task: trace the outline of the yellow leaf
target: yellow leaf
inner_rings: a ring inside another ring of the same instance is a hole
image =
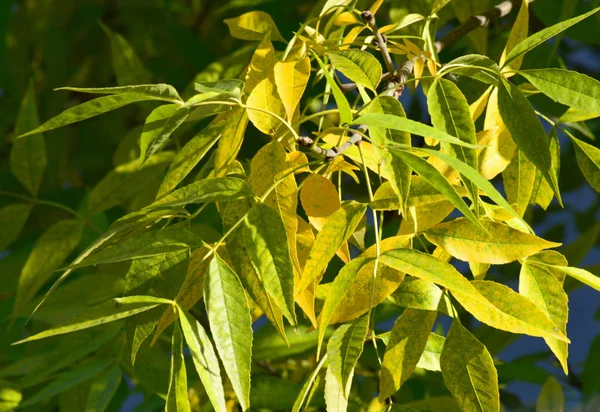
[[[372,14],[376,14],[379,9],[383,3],[383,0],[376,0],[371,6],[369,9],[369,12],[370,10]]]
[[[358,19],[356,17],[353,13],[349,12],[341,12],[335,19],[334,24],[338,26],[342,26],[354,24],[359,23]]]
[[[322,229],[327,219],[330,215],[341,207],[341,203],[339,196],[335,187],[331,181],[320,175],[316,174],[310,174],[303,183],[300,193],[300,198],[302,206],[311,224],[319,231]]]
[[[514,71],[519,70],[523,60],[524,55],[516,58],[507,66],[503,67],[508,54],[515,46],[523,40],[528,37],[529,21],[529,12],[528,1],[522,1],[519,12],[510,33],[504,50],[500,59],[500,63],[499,64],[502,68],[502,73],[508,78],[514,75]]]
[[[563,412],[565,405],[565,399],[561,385],[553,376],[549,376],[542,388],[542,389],[536,402],[536,412]]]
[[[420,58],[416,58],[414,62],[414,69],[413,69],[415,80],[416,78],[415,87],[418,86],[419,80],[422,76],[424,69],[424,60]]]
[[[479,168],[482,175],[489,180],[504,170],[512,159],[516,148],[516,146],[500,115],[498,105],[498,90],[496,87],[491,93],[488,103],[484,125],[484,130],[490,131],[485,136],[487,140],[487,147],[483,148],[479,154]],[[478,139],[478,144],[482,144]]]
[[[524,296],[528,298],[553,321],[556,326],[562,333],[566,335],[566,326],[568,319],[568,297],[563,288],[562,283],[552,272],[544,267],[529,263],[526,259],[522,265],[519,277],[519,292]],[[565,373],[568,374],[568,366],[567,362],[568,354],[568,344],[560,340],[549,338],[544,339],[561,364]]]
[[[215,177],[221,177],[226,175],[229,167],[235,160],[241,148],[248,121],[248,115],[245,109],[237,108],[229,112],[219,115],[216,120],[228,123],[223,130],[215,153],[214,172]]]
[[[291,168],[294,169],[294,173],[296,174],[304,172],[310,172],[310,169],[307,164],[308,160],[306,156],[303,152],[298,151],[294,151],[287,154],[287,158]]]
[[[359,178],[355,172],[361,169],[349,163],[344,160],[343,156],[337,156],[333,161],[328,164],[326,171],[324,174],[326,176],[330,179],[332,178],[332,174],[336,172],[343,172],[351,176],[356,183],[359,184]]]
[[[395,322],[385,352],[381,369],[381,375],[379,391],[379,398],[384,399],[394,394],[414,371],[423,352],[437,315],[437,311],[427,311],[407,308]]]
[[[527,208],[530,203],[534,187],[536,175],[536,166],[524,155],[522,151],[517,149],[513,159],[502,173],[503,183],[507,199],[510,204],[515,204],[517,213],[522,217],[525,213]]]
[[[443,223],[427,230],[425,234],[428,240],[444,249],[451,255],[463,261],[496,264],[503,264],[527,257],[546,249],[560,246],[562,244],[547,241],[536,236],[516,230],[504,224],[495,222],[482,220],[481,223],[488,233],[484,232],[465,218],[459,218],[452,221]]]
[[[275,51],[269,38],[267,35],[260,43],[252,56],[251,61],[248,67],[245,79],[245,93],[249,95],[252,91],[260,81],[269,76],[276,62]]]
[[[471,116],[474,122],[479,118],[488,103],[488,100],[493,89],[493,87],[489,87],[477,100],[470,105],[470,110]]]
[[[224,23],[228,26],[232,37],[244,40],[260,41],[267,35],[271,37],[273,40],[285,42],[273,20],[269,14],[261,11],[252,11],[234,18],[224,20]]]
[[[403,40],[409,52],[417,56],[419,56],[422,54],[422,50],[416,44],[405,38]]]
[[[287,119],[291,121],[302,96],[304,92],[310,76],[310,59],[307,57],[299,60],[281,62],[277,62],[274,67],[274,77],[276,86],[287,115]]]
[[[278,118],[284,118],[286,115],[286,110],[276,88],[273,77],[269,76],[259,82],[249,95],[246,103],[247,107],[248,117],[257,129],[266,134],[275,135],[286,126]]]
[[[437,67],[435,61],[434,61],[431,59],[427,59],[427,66],[429,71],[432,76],[436,76],[437,74]]]
[[[353,27],[348,33],[344,39],[342,43],[342,46],[340,46],[340,50],[347,50],[350,46],[355,40],[358,36],[365,28],[365,26],[356,26],[358,27]]]

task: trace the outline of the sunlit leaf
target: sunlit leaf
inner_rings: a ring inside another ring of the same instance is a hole
[[[521,150],[516,150],[513,159],[502,173],[503,183],[508,202],[512,204],[516,205],[516,209],[519,215],[523,216],[527,208],[530,203],[534,187],[536,171],[535,166],[527,158]]]
[[[224,20],[224,22],[229,28],[231,36],[237,38],[245,40],[262,41],[266,34],[268,34],[272,40],[285,42],[285,39],[281,35],[270,15],[264,12],[255,10],[244,14],[234,18]]]
[[[241,97],[242,91],[244,87],[244,82],[238,79],[224,79],[210,82],[204,81],[194,83],[194,89],[197,93],[186,102],[186,105],[194,105],[199,103],[219,100],[221,101],[231,99],[239,100]]]
[[[351,0],[327,0],[323,6],[323,7],[319,15],[320,17],[324,15],[330,11],[332,9],[339,10],[343,8],[339,7],[340,6],[345,6],[351,2]]]
[[[335,69],[341,72],[346,77],[355,83],[363,86],[375,92],[382,76],[382,69],[381,65],[373,55],[367,52],[349,49],[348,50],[333,52],[327,54]]]
[[[517,44],[527,38],[529,29],[529,3],[526,1],[521,3],[517,17],[509,35],[508,39],[500,60],[500,66],[503,66],[507,56]],[[503,67],[503,72],[507,78],[515,74],[509,72],[520,69],[523,60],[523,56],[519,57],[515,58],[513,62],[505,67]]]
[[[274,76],[276,88],[281,99],[286,112],[288,121],[292,120],[294,113],[307,86],[310,75],[310,60],[308,56],[303,59],[277,62],[274,67]]]
[[[38,190],[41,183],[46,166],[46,152],[44,135],[36,134],[19,139],[15,139],[10,153],[10,169],[13,174],[29,191],[33,196],[37,196]],[[15,137],[23,134],[30,130],[36,129],[39,125],[35,91],[33,80],[31,80],[21,103],[21,106],[16,120],[15,131]]]
[[[330,364],[327,368],[325,376],[325,400],[328,412],[346,412],[348,407],[348,400],[352,383],[353,371],[346,385],[347,386],[342,386],[337,378],[336,379]]]
[[[24,265],[19,278],[19,283],[16,295],[15,303],[13,311],[17,312],[26,304],[53,275],[53,271],[59,267],[73,251],[80,242],[83,230],[83,222],[79,219],[69,219],[60,221],[49,227],[39,239],[36,244]]]
[[[429,335],[425,348],[417,364],[417,368],[422,368],[431,371],[441,371],[440,359],[443,348],[445,341],[444,337],[435,333],[431,332]]]
[[[573,145],[579,167],[589,184],[598,192],[600,192],[600,149],[580,140],[570,136],[574,144]]]
[[[171,363],[170,380],[165,409],[166,412],[190,412],[190,405],[188,397],[187,377],[183,349],[183,335],[180,326],[176,324],[173,330],[171,352]]]
[[[384,399],[392,395],[398,390],[414,371],[423,353],[430,333],[437,315],[437,311],[426,311],[407,308],[395,322],[392,328],[390,338],[386,348],[381,369],[382,376],[380,381],[379,398]]]
[[[446,386],[456,400],[462,410],[487,412],[492,411],[500,411],[500,405],[498,385],[498,375],[492,358],[485,346],[455,319],[446,338],[440,360],[442,375]]]
[[[432,282],[426,280],[407,276],[390,297],[391,301],[400,306],[407,308],[420,309],[429,311],[433,311],[437,310],[442,298],[442,290]]]
[[[204,279],[204,296],[209,320],[217,351],[243,410],[249,409],[250,371],[252,344],[251,318],[244,290],[237,276],[233,271],[216,253],[210,264]]]
[[[269,76],[260,81],[254,88],[248,97],[247,102],[247,107],[248,117],[252,124],[263,133],[273,135],[283,128],[284,126],[279,118],[285,118],[286,114],[286,109],[281,99],[278,94],[274,78]]]
[[[248,115],[247,111],[241,108],[237,108],[233,110],[217,117],[213,123],[208,127],[212,130],[209,132],[213,134],[212,127],[217,129],[213,132],[221,135],[218,146],[215,153],[215,162],[214,164],[216,177],[225,175],[228,167],[235,159],[241,147],[244,135],[248,122]],[[193,145],[189,150],[193,150]],[[191,163],[188,167],[192,168]]]
[[[460,218],[443,223],[429,229],[425,233],[427,239],[438,246],[442,247],[451,255],[463,261],[497,264],[503,264],[535,254],[542,250],[560,246],[559,243],[550,242],[533,235],[519,231],[501,223],[483,220],[479,222],[485,228],[485,232],[464,218]]]
[[[327,354],[329,361],[329,367],[333,375],[338,381],[341,387],[345,388],[350,386],[350,382],[354,369],[363,350],[363,346],[369,327],[369,317],[365,315],[348,324],[341,325],[333,334],[329,339],[327,347]]]

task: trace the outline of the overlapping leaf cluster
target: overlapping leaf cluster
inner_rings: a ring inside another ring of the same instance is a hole
[[[428,28],[420,39],[404,40],[403,31],[426,21],[448,2],[437,2],[430,15],[409,14],[400,22],[377,29],[388,37],[389,52],[414,62],[414,72],[400,87],[421,83],[426,95],[432,126],[407,118],[401,103],[386,90],[387,79],[371,37],[376,33],[346,1],[329,1],[316,18],[305,25],[287,43],[268,14],[254,11],[226,21],[233,37],[258,43],[241,78],[194,82],[193,91],[180,94],[167,84],[126,85],[104,88],[62,88],[70,91],[102,95],[70,108],[38,127],[33,86],[23,100],[10,161],[13,173],[35,198],[46,165],[43,133],[147,100],[160,103],[148,116],[139,135],[139,158],[117,166],[88,194],[89,213],[103,212],[130,200],[132,193],[114,190],[125,185],[133,191],[160,176],[156,196],[117,220],[66,268],[61,266],[81,239],[84,221],[76,218],[57,222],[41,236],[23,268],[13,312],[40,314],[84,278],[64,282],[82,268],[96,267],[98,287],[120,275],[123,296],[99,296],[95,306],[75,309],[79,314],[23,339],[22,343],[74,332],[88,342],[83,356],[113,338],[126,353],[125,358],[83,363],[74,378],[63,374],[20,405],[34,405],[95,374],[102,377],[89,395],[88,403],[117,388],[122,367],[135,378],[155,344],[166,349],[164,381],[149,389],[165,397],[167,411],[191,411],[186,366],[195,368],[201,384],[202,400],[219,412],[262,403],[251,391],[261,384],[295,392],[295,403],[273,408],[302,410],[325,403],[327,410],[431,410],[437,401],[457,410],[500,411],[498,371],[488,348],[463,325],[466,312],[482,323],[499,330],[543,338],[567,374],[568,370],[568,298],[563,286],[567,275],[600,291],[600,279],[584,269],[570,266],[555,244],[536,236],[524,216],[531,205],[547,206],[553,198],[562,201],[558,184],[559,162],[558,129],[571,136],[582,173],[594,189],[599,190],[600,150],[572,135],[564,125],[600,114],[600,83],[588,76],[563,69],[520,70],[523,54],[597,12],[598,8],[528,36],[528,3],[523,1],[500,62],[472,53],[444,63],[439,60]],[[409,404],[394,396],[417,370],[440,373],[450,397]],[[304,371],[302,387],[280,388],[262,374],[254,381],[256,368],[287,375],[279,350],[285,355],[309,351],[314,362]],[[7,223],[0,250],[16,238],[30,211],[29,204],[15,203],[0,209],[0,221]],[[539,92],[570,108],[563,118],[554,120],[536,112],[527,96]],[[518,292],[485,277],[493,265],[520,264]],[[269,137],[248,163],[239,162],[238,156],[250,126]],[[386,301],[402,312],[388,333],[379,333],[373,320]],[[214,236],[196,228],[209,208],[217,208],[223,230]],[[207,117],[210,122],[175,151],[170,143],[172,137]],[[252,324],[264,316],[279,336],[262,341]],[[486,85],[471,105],[461,90],[459,80]],[[367,189],[360,199],[345,197],[344,186],[353,179]],[[316,103],[303,99],[306,89],[323,87],[316,112],[306,113]],[[41,301],[33,299],[58,268],[62,274]],[[433,326],[441,316],[450,316],[453,325],[445,336]],[[403,216],[395,233],[382,230],[391,214]],[[368,350],[378,358],[373,371],[358,364]],[[361,391],[360,377],[375,375],[378,386]],[[459,273],[454,261],[469,262],[468,274]],[[501,174],[505,196],[490,181]],[[112,48],[122,47],[123,37],[113,37]],[[359,144],[343,145],[358,134]],[[376,14],[382,2],[377,0],[370,11]]]

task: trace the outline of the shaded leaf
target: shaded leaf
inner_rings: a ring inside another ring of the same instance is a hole
[[[579,167],[589,184],[598,192],[600,192],[600,149],[580,140],[570,136],[574,144],[573,145]]]
[[[166,412],[185,412],[191,410],[188,395],[187,379],[183,348],[183,335],[180,326],[176,324],[173,330],[171,352],[172,350],[171,362],[170,380],[165,409]]]
[[[86,402],[86,412],[101,412],[105,411],[116,392],[121,382],[122,377],[122,373],[119,367],[115,365],[101,373],[91,384],[89,393]]]
[[[456,400],[462,410],[487,412],[492,411],[500,411],[500,405],[498,385],[498,375],[492,358],[485,346],[457,321],[455,319],[446,338],[440,360],[443,379],[446,386]]]
[[[27,220],[33,205],[21,203],[15,203],[0,208],[0,226],[2,229],[0,232],[0,251],[4,251],[9,246],[17,239]]]
[[[241,147],[244,135],[248,122],[248,114],[246,110],[242,108],[238,108],[218,116],[214,122],[214,127],[219,130],[222,126],[220,141],[215,153],[215,160],[214,167],[216,176],[221,176],[225,175],[227,169],[234,161]]]
[[[241,199],[252,196],[252,190],[249,184],[242,179],[229,177],[222,177],[220,178],[208,178],[190,184],[174,191],[166,196],[159,199],[147,207],[148,209],[157,208],[170,208],[183,206],[196,203],[221,202]]]
[[[141,151],[140,156],[142,163],[146,161],[160,149],[166,142],[174,131],[183,123],[190,113],[189,107],[183,107],[177,104],[170,105],[162,105],[153,110],[146,120],[143,129],[140,142],[140,147]]]
[[[160,83],[158,84],[149,84],[127,85],[116,87],[92,88],[63,87],[55,90],[62,90],[78,92],[82,93],[114,95],[131,94],[141,95],[145,96],[148,100],[163,101],[171,103],[181,103],[183,102],[176,89],[168,84]]]
[[[100,25],[110,41],[111,54],[113,69],[116,75],[118,85],[142,84],[148,83],[151,76],[127,40],[121,34],[111,31],[107,26],[100,22]]]
[[[237,276],[233,271],[216,253],[210,264],[204,279],[204,295],[211,331],[214,337],[217,351],[243,410],[249,409],[250,371],[252,344],[252,322],[244,290]]]
[[[536,401],[536,412],[563,412],[565,407],[565,399],[561,385],[553,376],[549,376],[544,384],[540,393]]]

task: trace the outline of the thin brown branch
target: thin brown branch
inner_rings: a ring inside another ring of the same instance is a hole
[[[330,149],[325,149],[320,147],[316,145],[313,139],[307,136],[301,136],[297,142],[302,146],[310,148],[313,152],[324,157],[328,162],[332,161],[337,157],[342,154],[352,146],[361,144],[362,138],[362,134],[366,133],[367,127],[362,124],[359,128],[359,132],[356,132],[351,135],[348,141],[341,145],[340,147],[334,146]]]
[[[387,68],[390,73],[396,73],[396,69],[394,65],[390,54],[387,48],[387,40],[379,31],[374,14],[371,11],[367,10],[361,13],[361,16],[365,22],[369,25],[374,35],[383,58]]]
[[[493,8],[482,14],[472,16],[466,21],[439,40],[435,42],[435,47],[438,53],[456,42],[466,35],[476,29],[488,26],[491,21],[504,17],[510,13],[515,8],[520,6],[522,0],[507,0],[497,5]],[[535,0],[525,0],[531,3]]]

